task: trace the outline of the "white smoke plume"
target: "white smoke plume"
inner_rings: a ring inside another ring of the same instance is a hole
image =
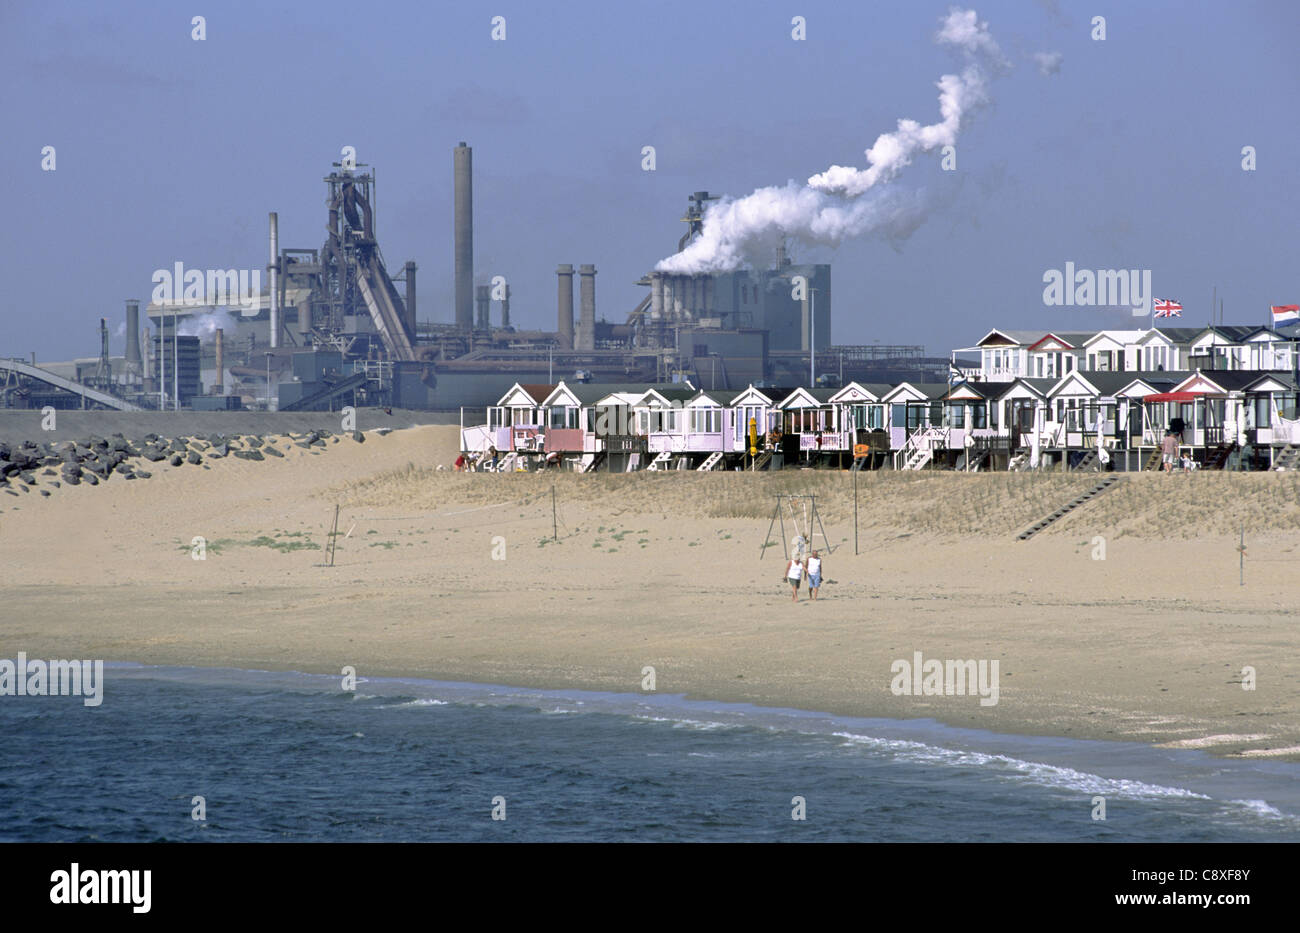
[[[207,343],[213,340],[215,336],[215,332],[218,328],[231,329],[237,326],[239,318],[234,312],[213,310],[200,314],[188,316],[181,321],[177,332],[179,336],[198,336],[201,343]]]
[[[1045,76],[1053,75],[1059,73],[1063,58],[1063,53],[1059,52],[1035,52],[1032,57],[1039,67],[1040,73]]]
[[[676,274],[695,274],[731,271],[745,264],[749,257],[768,253],[787,237],[808,244],[834,246],[847,238],[871,233],[904,236],[924,220],[915,206],[883,190],[864,198],[875,187],[893,180],[919,153],[954,144],[965,120],[972,112],[988,102],[987,86],[990,74],[1008,66],[1005,58],[976,11],[953,8],[942,21],[934,41],[963,51],[969,62],[960,75],[945,74],[938,80],[940,122],[924,126],[911,119],[900,119],[895,132],[882,134],[865,153],[869,167],[864,170],[837,164],[810,178],[804,186],[796,183],[762,188],[743,198],[719,200],[705,211],[701,233],[680,252],[657,263],[656,270]]]

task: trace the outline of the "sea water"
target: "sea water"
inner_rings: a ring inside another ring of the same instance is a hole
[[[679,696],[551,691],[403,679],[359,679],[354,691],[344,690],[339,676],[109,664],[102,705],[88,709],[78,697],[0,698],[0,839],[31,841],[1118,841],[1275,841],[1300,839],[1300,765],[1215,759],[1202,752],[1162,750],[1138,744],[1008,736],[950,728],[928,721],[873,720],[687,700]]]

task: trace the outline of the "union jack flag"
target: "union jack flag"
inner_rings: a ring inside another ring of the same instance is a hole
[[[1182,305],[1174,300],[1164,299],[1157,299],[1154,304],[1154,317],[1181,317],[1182,311]]]

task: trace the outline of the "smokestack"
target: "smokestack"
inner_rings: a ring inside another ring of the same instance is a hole
[[[702,314],[709,316],[712,314],[714,305],[714,278],[710,275],[706,275],[701,278],[701,292],[702,296],[701,307]]]
[[[510,287],[507,283],[505,287],[505,293],[501,305],[501,328],[510,328]]]
[[[580,310],[579,343],[578,349],[587,350],[595,350],[595,279],[596,271],[594,265],[584,264],[579,267],[580,283]]]
[[[657,321],[662,320],[664,304],[664,284],[662,272],[651,272],[651,321]]]
[[[481,330],[490,330],[490,286],[476,286],[475,292],[477,319],[476,327]]]
[[[279,276],[278,217],[277,212],[270,212],[269,217],[270,245],[270,262],[268,266],[269,277],[270,307],[270,345],[272,349],[280,347],[280,334],[281,330],[279,294]]]
[[[215,351],[216,382],[214,386],[214,395],[225,395],[224,376],[224,329],[216,328],[214,333]]]
[[[574,349],[574,319],[573,278],[574,270],[572,264],[562,264],[557,267],[558,286],[557,295],[557,332],[560,349]]]
[[[458,328],[468,330],[472,328],[474,316],[472,174],[472,149],[462,141],[454,150],[454,227],[455,321]]]
[[[801,300],[801,350],[805,352],[811,350],[810,325],[811,320],[810,307],[810,286],[805,288],[804,296]]]
[[[406,321],[413,342],[416,335],[416,279],[417,266],[414,261],[406,261],[404,268]]]
[[[300,344],[306,347],[309,343],[309,335],[312,328],[312,318],[311,301],[310,296],[301,298],[297,306],[299,329],[302,338]]]
[[[139,300],[126,300],[126,344],[124,354],[128,372],[141,373],[141,346],[139,340]]]
[[[673,304],[672,311],[674,320],[680,320],[684,317],[683,299],[683,295],[685,291],[685,279],[681,277],[673,277],[672,282],[672,298]]]

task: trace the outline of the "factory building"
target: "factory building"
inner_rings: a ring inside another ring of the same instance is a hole
[[[616,383],[689,381],[700,387],[726,389],[750,385],[807,383],[813,376],[822,385],[895,378],[930,382],[936,371],[946,374],[947,360],[926,361],[921,347],[836,347],[833,342],[831,266],[796,262],[780,247],[766,266],[698,276],[650,270],[637,282],[646,292],[636,306],[610,318],[599,309],[594,262],[557,264],[555,330],[520,330],[511,321],[511,296],[533,293],[533,320],[549,318],[549,288],[497,282],[498,270],[474,269],[473,150],[463,141],[451,152],[453,305],[438,311],[439,321],[417,319],[416,262],[407,260],[390,275],[379,247],[374,175],[362,164],[335,163],[326,183],[326,240],[317,248],[286,248],[279,240],[278,213],[269,213],[266,267],[248,270],[170,270],[163,295],[157,287],[147,308],[149,359],[141,359],[138,302],[128,302],[126,356],[110,357],[103,325],[100,358],[39,368],[12,365],[6,377],[4,404],[30,404],[34,382],[45,382],[66,404],[155,407],[314,409],[371,404],[446,410],[487,405],[516,382],[553,384],[559,379]],[[709,192],[689,194],[678,252],[702,232]],[[77,396],[81,385],[94,386],[104,397]]]

